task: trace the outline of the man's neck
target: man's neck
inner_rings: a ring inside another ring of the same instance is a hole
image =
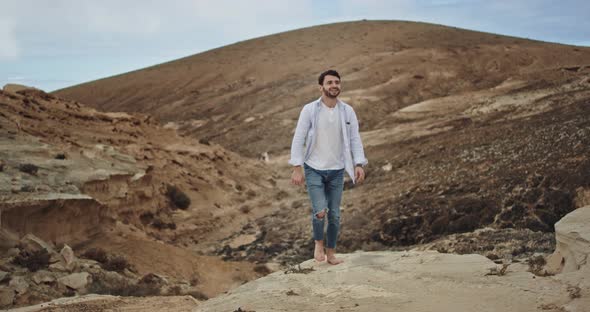
[[[327,106],[331,108],[335,107],[337,103],[337,98],[330,98],[324,95],[323,95],[321,99],[322,102]]]

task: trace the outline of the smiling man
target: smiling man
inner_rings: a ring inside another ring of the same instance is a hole
[[[343,189],[344,170],[348,173],[354,183],[364,182],[365,174],[362,167],[367,164],[359,132],[358,120],[352,107],[338,99],[341,89],[340,74],[334,70],[328,70],[320,74],[318,81],[321,98],[305,105],[300,114],[292,143],[290,164],[294,166],[291,181],[293,185],[302,185],[305,180],[312,207],[312,219],[313,237],[315,241],[314,258],[318,261],[326,261],[331,264],[338,264],[344,261],[335,257],[335,251],[340,225],[340,206]],[[325,249],[324,248],[324,227],[326,216],[328,220]]]

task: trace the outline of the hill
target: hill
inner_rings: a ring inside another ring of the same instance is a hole
[[[345,192],[341,246],[345,251],[382,249],[430,242],[453,233],[466,233],[488,226],[497,230],[489,239],[502,242],[520,236],[524,247],[509,252],[518,253],[539,251],[539,245],[527,242],[531,232],[552,233],[554,223],[570,211],[588,202],[589,170],[590,49],[503,36],[423,23],[379,21],[361,21],[312,27],[246,41],[130,73],[56,91],[61,96],[81,100],[101,109],[148,112],[193,137],[217,143],[244,156],[255,157],[264,152],[270,152],[270,164],[287,180],[290,172],[286,163],[292,132],[302,105],[318,96],[315,77],[323,69],[333,67],[341,71],[343,83],[342,99],[353,105],[361,122],[361,134],[369,160],[367,182]],[[300,262],[309,256],[310,247],[305,229],[308,220],[305,194],[291,198],[291,208],[277,210],[276,215],[262,216],[256,223],[260,230],[255,244],[238,249],[225,248],[221,251],[231,258],[248,259],[259,256],[260,244],[264,241],[267,258],[283,253],[285,261]],[[462,251],[477,251],[493,258],[507,252],[491,245],[484,249],[473,244]],[[518,235],[505,231],[526,230]],[[250,228],[243,235],[258,233]]]

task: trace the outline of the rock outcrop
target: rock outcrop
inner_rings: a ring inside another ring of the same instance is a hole
[[[555,224],[557,242],[555,251],[548,260],[548,270],[553,273],[568,272],[574,272],[579,270],[586,266],[590,266],[588,262],[590,261],[590,206],[586,206],[575,210],[563,218]]]
[[[269,311],[286,310],[309,311],[323,310],[330,311],[518,311],[555,311],[586,312],[590,304],[590,271],[587,262],[590,249],[590,207],[579,208],[562,218],[556,225],[557,249],[551,258],[561,257],[561,274],[540,276],[531,271],[531,267],[521,262],[508,262],[501,266],[480,255],[466,255],[446,254],[430,251],[383,252],[359,252],[341,255],[345,262],[340,265],[318,264],[312,260],[306,261],[299,266],[283,272],[277,272],[242,286],[202,304],[194,311]]]

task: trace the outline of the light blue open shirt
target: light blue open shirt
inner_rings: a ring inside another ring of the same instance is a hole
[[[342,156],[344,160],[345,170],[355,184],[354,165],[366,165],[368,162],[365,157],[362,143],[359,132],[358,120],[352,107],[338,99],[336,106],[340,114],[343,143]],[[316,132],[321,104],[321,98],[305,105],[300,114],[292,142],[291,149],[291,158],[288,163],[294,166],[302,166],[304,162],[308,160],[311,154],[311,150],[314,145],[317,136]],[[306,147],[305,154],[303,154],[303,149],[304,143]]]

